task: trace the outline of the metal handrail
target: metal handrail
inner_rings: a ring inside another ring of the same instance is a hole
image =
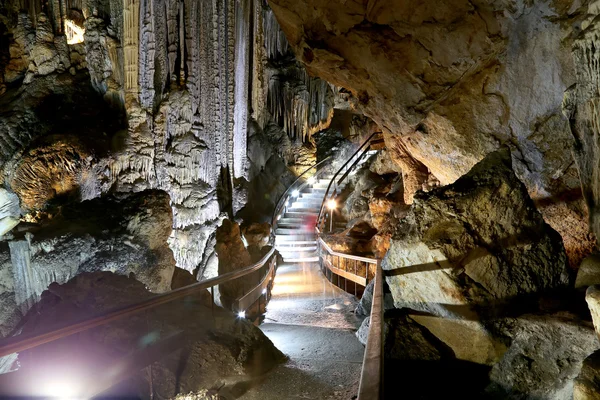
[[[336,187],[348,176],[350,171],[356,166],[358,162],[370,148],[370,140],[376,135],[381,133],[379,132],[373,132],[361,145],[345,163],[337,170],[329,184],[325,193],[318,215],[316,223],[317,227],[319,227],[323,218],[323,211],[324,211],[326,202],[328,199],[332,184],[335,183]],[[351,168],[345,170],[341,178],[336,182],[336,180],[341,171],[345,169],[362,150],[362,152],[352,164]]]
[[[33,333],[20,335],[0,340],[0,357],[26,350],[99,326],[109,323],[173,301],[202,291],[249,274],[262,268],[275,252],[273,247],[260,261],[246,268],[228,273],[200,282],[195,283],[172,291],[154,296],[134,304],[113,309],[65,326],[59,326],[40,334]]]
[[[278,224],[278,217],[281,213],[288,199],[289,193],[294,190],[301,190],[309,183],[305,180],[302,179],[307,173],[313,169],[315,169],[329,161],[330,161],[331,157],[328,157],[323,160],[310,167],[303,172],[298,177],[287,189],[280,197],[278,202],[274,210],[272,218],[272,223],[271,238],[273,238],[275,230]],[[318,170],[315,175],[321,173]]]

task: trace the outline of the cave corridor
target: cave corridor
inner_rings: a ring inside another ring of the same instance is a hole
[[[6,0],[0,2],[0,398],[38,399],[319,400],[437,399],[600,400],[600,153],[600,2],[591,0]]]

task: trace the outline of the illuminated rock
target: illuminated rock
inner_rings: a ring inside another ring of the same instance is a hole
[[[546,224],[529,197],[525,188],[512,171],[509,152],[505,150],[490,155],[454,184],[436,189],[428,193],[418,193],[408,214],[395,229],[390,248],[382,264],[387,273],[387,280],[397,308],[407,307],[445,317],[464,319],[478,318],[476,310],[492,312],[501,304],[509,303],[523,296],[566,287],[569,283],[566,257],[560,236]]]

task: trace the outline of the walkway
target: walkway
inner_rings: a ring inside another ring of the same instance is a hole
[[[316,250],[316,239],[312,222],[318,211],[329,180],[324,179],[317,182],[297,196],[298,200],[290,207],[280,222],[276,234],[276,247],[284,257],[284,263],[278,267],[271,299],[268,305],[264,323],[260,327],[279,349],[290,357],[288,361],[265,376],[264,380],[244,394],[240,399],[251,400],[317,399],[352,399],[357,393],[363,358],[364,348],[354,334],[361,322],[354,314],[357,299],[330,283],[320,270]]]

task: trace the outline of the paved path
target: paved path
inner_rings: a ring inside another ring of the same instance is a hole
[[[356,396],[362,363],[364,348],[358,341],[354,333],[360,324],[360,320],[353,313],[356,303],[354,296],[350,295],[328,282],[315,262],[283,264],[278,270],[273,291],[273,296],[269,304],[264,323],[261,328],[277,347],[289,357],[288,362],[275,368],[239,399],[249,400],[322,399],[351,399]]]

